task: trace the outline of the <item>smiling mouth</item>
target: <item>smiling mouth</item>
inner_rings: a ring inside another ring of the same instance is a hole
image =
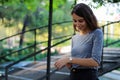
[[[76,28],[79,32],[82,28],[83,27],[76,27]]]
[[[76,29],[77,31],[81,31],[80,30],[77,26]]]

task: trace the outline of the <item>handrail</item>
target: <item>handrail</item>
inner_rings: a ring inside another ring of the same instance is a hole
[[[8,79],[8,74],[7,76],[8,72],[8,68],[20,62],[21,61],[25,60],[26,59],[34,56],[43,51],[48,49],[48,47],[45,48],[36,52],[32,54],[30,54],[21,59],[19,59],[19,60],[14,62],[10,64],[5,67],[5,76],[6,80],[8,80],[7,77]],[[66,41],[71,39],[71,37],[68,38],[57,43],[51,46],[51,48]]]
[[[111,22],[100,27],[102,27],[103,28],[108,25],[120,22],[120,21],[114,21],[116,22]],[[42,80],[46,78],[46,77],[50,75],[46,75],[36,80]],[[59,70],[57,69],[53,70],[50,74],[51,75],[55,73],[55,72]],[[115,43],[120,42],[120,40],[118,41],[112,42]],[[105,47],[107,46],[102,46]]]
[[[106,24],[101,26],[103,28],[106,26],[116,23],[119,23],[120,21],[119,19],[118,21],[110,22]]]
[[[16,52],[18,52],[29,48],[34,46],[34,44],[23,48],[21,48],[19,49],[9,53],[10,54],[6,54],[1,56],[0,57],[1,58],[14,54]],[[66,37],[71,36],[73,35],[64,35],[66,36],[62,36],[51,39],[54,40]],[[44,41],[40,42],[37,44],[36,45],[47,42],[48,41]]]
[[[12,52],[10,54],[6,54],[6,55],[0,56],[0,58],[10,55],[12,53],[12,54],[18,51],[20,51],[33,46],[32,45],[28,47],[20,49]],[[44,28],[47,27],[47,25],[45,26],[34,28],[29,30],[24,31],[24,34],[25,32],[33,31],[37,29],[41,29],[41,28]],[[120,22],[120,21],[110,22],[111,23],[105,24],[106,25],[100,26],[104,28],[106,26],[112,24]],[[4,40],[20,34],[23,32],[18,33],[8,37],[7,37],[0,40],[1,41]],[[71,22],[72,21],[58,22],[58,23],[54,23],[52,25],[55,25],[55,24],[67,23],[67,22]],[[43,43],[48,41],[44,41],[39,43]],[[57,38],[55,38],[51,40],[57,39]],[[34,47],[34,44],[33,44]],[[66,35],[67,36],[67,35]],[[58,38],[59,38],[59,37]],[[108,44],[109,45],[109,44]]]
[[[112,22],[110,22],[106,24],[101,26],[103,28],[104,36],[106,34],[107,35],[106,42],[104,45],[106,47],[113,44],[117,42],[119,42],[119,40],[112,42],[108,43],[109,36],[108,38],[109,33],[107,32],[105,33],[104,31],[106,30],[104,28],[109,25],[117,23],[120,23],[120,20]],[[118,36],[118,34],[112,34],[110,35],[114,35]]]
[[[12,66],[17,63],[19,63],[19,62],[31,57],[38,54],[39,53],[48,49],[48,47],[45,48],[36,52],[32,54],[30,54],[21,59],[10,64],[6,66],[7,68]],[[66,41],[71,39],[71,37],[68,38],[63,40],[57,43],[52,45],[51,48]]]
[[[118,40],[113,42],[112,42],[108,44],[104,45],[104,47],[106,47],[117,43],[120,42],[120,40]]]
[[[25,47],[14,51],[9,53],[10,54],[6,54],[1,56],[0,57],[1,58],[14,54],[16,52],[18,52],[26,49],[34,46],[35,45],[31,45],[26,47]]]
[[[26,33],[26,32],[35,31],[37,29],[42,29],[47,27],[49,25],[45,25],[45,26],[33,28],[25,31],[23,32],[18,33],[4,38],[2,39],[0,39],[0,41],[2,41],[15,36]],[[7,54],[0,56],[0,58],[2,58],[6,56],[14,54],[16,52],[18,52],[24,50],[28,48],[33,47],[37,45],[39,45],[35,42],[34,44],[29,46],[25,48],[21,48],[18,50],[11,52],[10,52]],[[71,21],[63,21],[65,22],[60,22],[54,23],[51,25],[54,25],[59,24],[73,22]],[[43,41],[39,43],[44,43],[48,41]],[[69,35],[64,35],[66,36],[61,36],[61,38],[67,36]],[[58,38],[60,37],[57,37],[57,38],[51,39],[54,40]],[[36,48],[33,49],[36,50]],[[34,59],[35,59],[35,58],[34,57]]]
[[[4,38],[0,39],[0,41],[2,41],[9,38],[19,35],[23,33],[24,33],[36,30],[36,29],[40,29],[45,28],[49,25],[45,25],[45,26],[33,28],[33,29],[26,30],[26,31],[15,34]],[[64,23],[73,22],[71,21],[66,21],[62,22],[54,23],[52,25]]]
[[[6,78],[8,75],[7,76],[8,68],[14,65],[15,64],[19,63],[19,62],[31,57],[36,55],[40,52],[44,50],[47,50],[49,48],[47,47],[42,50],[36,52],[32,54],[28,55],[25,57],[19,60],[14,62],[15,63],[9,64],[9,65],[5,67],[5,72],[6,70],[5,74],[6,72]],[[63,42],[68,40],[72,38],[70,37],[66,39],[55,44],[50,47],[52,47],[62,43]],[[120,21],[115,21],[117,22],[111,22],[101,27],[104,28],[104,26],[110,25],[111,24],[120,22]]]

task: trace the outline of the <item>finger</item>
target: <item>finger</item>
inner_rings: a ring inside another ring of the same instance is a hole
[[[57,62],[54,64],[57,69],[59,68],[60,64]]]

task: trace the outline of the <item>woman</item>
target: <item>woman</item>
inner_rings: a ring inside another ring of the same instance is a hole
[[[100,64],[102,52],[103,42],[103,35],[102,30],[98,27],[97,20],[95,16],[90,7],[83,3],[78,3],[73,9],[71,13],[72,16],[74,29],[75,29],[77,33],[72,37],[72,44],[71,57],[65,57],[60,59],[55,62],[55,67],[59,69],[65,66],[66,65],[69,69],[70,67],[70,79],[73,80],[98,80],[98,78],[97,74],[98,68]]]

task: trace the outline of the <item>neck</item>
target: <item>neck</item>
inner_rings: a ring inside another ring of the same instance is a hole
[[[88,30],[84,30],[86,31],[82,31],[78,32],[81,34],[79,35],[84,35],[92,31]]]

